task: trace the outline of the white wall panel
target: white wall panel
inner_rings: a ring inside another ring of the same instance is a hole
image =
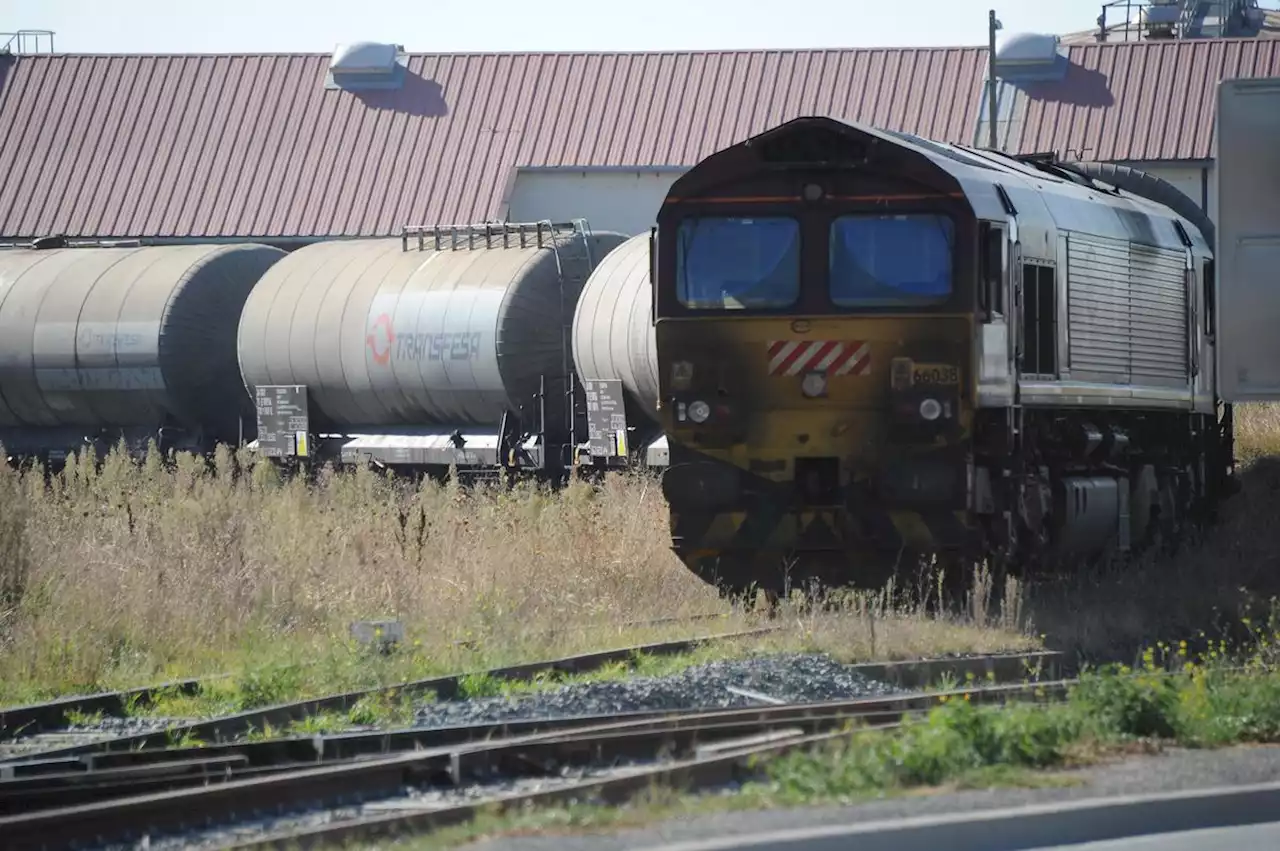
[[[586,218],[594,231],[615,231],[629,236],[647,232],[655,222],[658,210],[672,183],[683,173],[683,168],[636,170],[612,169],[518,169],[507,198],[507,220],[512,221],[531,221],[547,219],[565,221],[576,218]]]

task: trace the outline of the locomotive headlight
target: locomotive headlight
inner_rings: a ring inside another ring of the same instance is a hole
[[[933,421],[938,419],[943,413],[943,406],[935,399],[929,398],[922,401],[919,408],[920,417],[928,421]]]
[[[712,412],[707,402],[699,400],[689,404],[688,409],[688,416],[694,422],[700,424],[706,422]]]
[[[821,396],[825,393],[826,387],[826,378],[824,374],[820,372],[810,372],[803,377],[801,387],[802,392],[806,397],[813,398]]]

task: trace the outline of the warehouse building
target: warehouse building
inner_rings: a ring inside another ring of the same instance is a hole
[[[985,145],[988,52],[986,47],[616,53],[416,54],[391,44],[361,43],[326,54],[220,55],[73,55],[13,52],[0,57],[0,241],[15,242],[59,233],[74,238],[133,238],[162,243],[253,239],[287,247],[322,239],[398,235],[403,225],[586,218],[596,230],[647,231],[666,189],[682,171],[712,151],[797,115],[825,114],[953,142]],[[1113,26],[1104,42],[1093,32],[1067,37],[1012,35],[997,50],[997,142],[1004,150],[1139,164],[1175,184],[1215,216],[1213,120],[1217,82],[1224,77],[1280,76],[1280,42],[1265,25],[1242,37],[1116,35]]]

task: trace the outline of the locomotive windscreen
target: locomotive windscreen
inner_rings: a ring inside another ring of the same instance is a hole
[[[676,296],[684,307],[698,310],[781,309],[795,306],[801,295],[801,255],[804,241],[825,241],[827,296],[832,307],[848,309],[879,307],[925,307],[945,303],[953,291],[955,224],[949,216],[933,213],[853,213],[833,217],[827,227],[803,232],[799,220],[788,216],[743,217],[689,217],[682,220],[677,231],[676,270]],[[823,245],[814,245],[811,250],[822,251]]]
[[[800,223],[792,217],[692,217],[682,220],[678,233],[676,264],[677,297],[684,306],[695,309],[782,308],[793,305],[800,293]]]
[[[830,296],[835,305],[846,308],[881,306],[918,306],[943,303],[952,293],[953,250],[955,235],[954,223],[948,216],[935,214],[877,215],[855,214],[840,216],[832,222],[829,234],[829,266]]]

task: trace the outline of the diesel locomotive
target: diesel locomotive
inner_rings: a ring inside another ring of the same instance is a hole
[[[1111,165],[1058,163],[1052,156],[1017,156],[937,142],[825,117],[799,118],[708,156],[676,181],[661,206],[651,240],[660,415],[670,454],[662,485],[670,507],[672,548],[694,572],[725,589],[778,591],[802,581],[875,583],[912,556],[938,556],[964,566],[985,559],[997,570],[1143,550],[1208,517],[1231,484],[1231,407],[1217,394],[1213,224],[1185,195],[1150,174]]]

